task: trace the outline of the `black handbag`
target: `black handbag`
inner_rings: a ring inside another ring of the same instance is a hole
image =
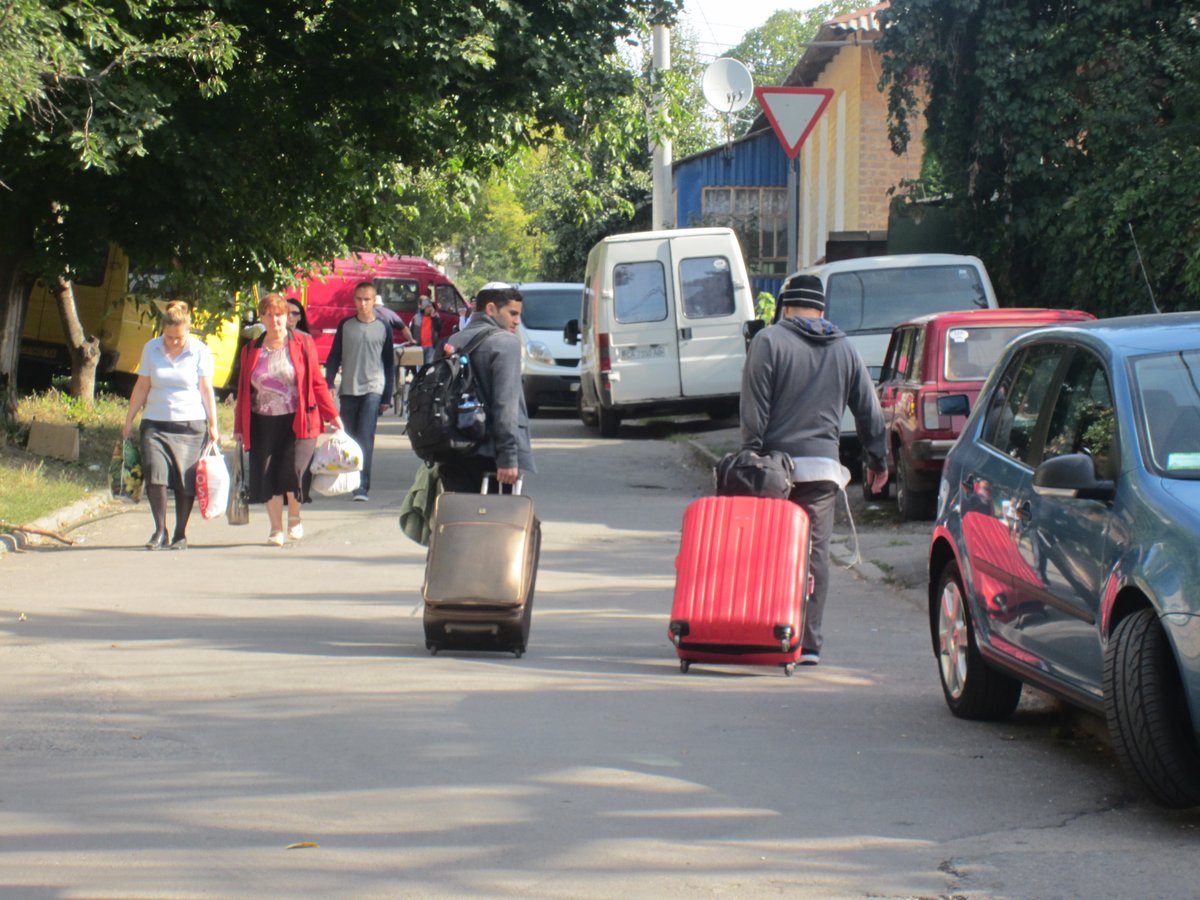
[[[744,449],[725,456],[714,468],[717,496],[745,496],[787,499],[791,491],[794,462],[791,456],[781,451],[769,451],[762,453],[752,450]]]

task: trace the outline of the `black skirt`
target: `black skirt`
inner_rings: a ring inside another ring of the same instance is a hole
[[[306,503],[311,501],[310,493],[311,477],[309,467],[315,449],[316,439],[296,439],[293,429],[294,414],[270,416],[251,413],[251,430],[247,464],[248,471],[249,501],[253,503],[265,502],[273,497],[293,493]]]
[[[195,469],[207,441],[207,420],[183,421],[143,420],[140,425],[140,432],[143,476],[147,484],[166,485],[176,494],[195,495]]]

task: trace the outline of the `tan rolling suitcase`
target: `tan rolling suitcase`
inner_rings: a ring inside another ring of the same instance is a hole
[[[441,493],[436,500],[423,591],[426,647],[435,654],[444,648],[507,651],[521,658],[527,646],[540,544],[540,529],[531,498],[520,494],[520,481],[514,494],[487,494],[492,479],[485,477],[481,493]]]

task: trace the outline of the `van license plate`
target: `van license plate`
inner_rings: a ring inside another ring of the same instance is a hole
[[[620,349],[620,358],[624,360],[634,360],[658,358],[664,358],[666,354],[665,345],[648,345],[646,346],[637,346],[625,347]]]

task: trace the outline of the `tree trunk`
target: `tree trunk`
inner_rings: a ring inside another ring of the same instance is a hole
[[[71,282],[60,276],[55,282],[52,288],[60,318],[71,365],[70,395],[81,400],[90,407],[94,401],[96,373],[100,357],[100,343],[97,337],[85,334],[79,318]]]
[[[5,433],[11,433],[15,427],[18,393],[17,377],[22,333],[27,305],[33,282],[25,273],[22,259],[15,253],[0,252],[0,423]]]

